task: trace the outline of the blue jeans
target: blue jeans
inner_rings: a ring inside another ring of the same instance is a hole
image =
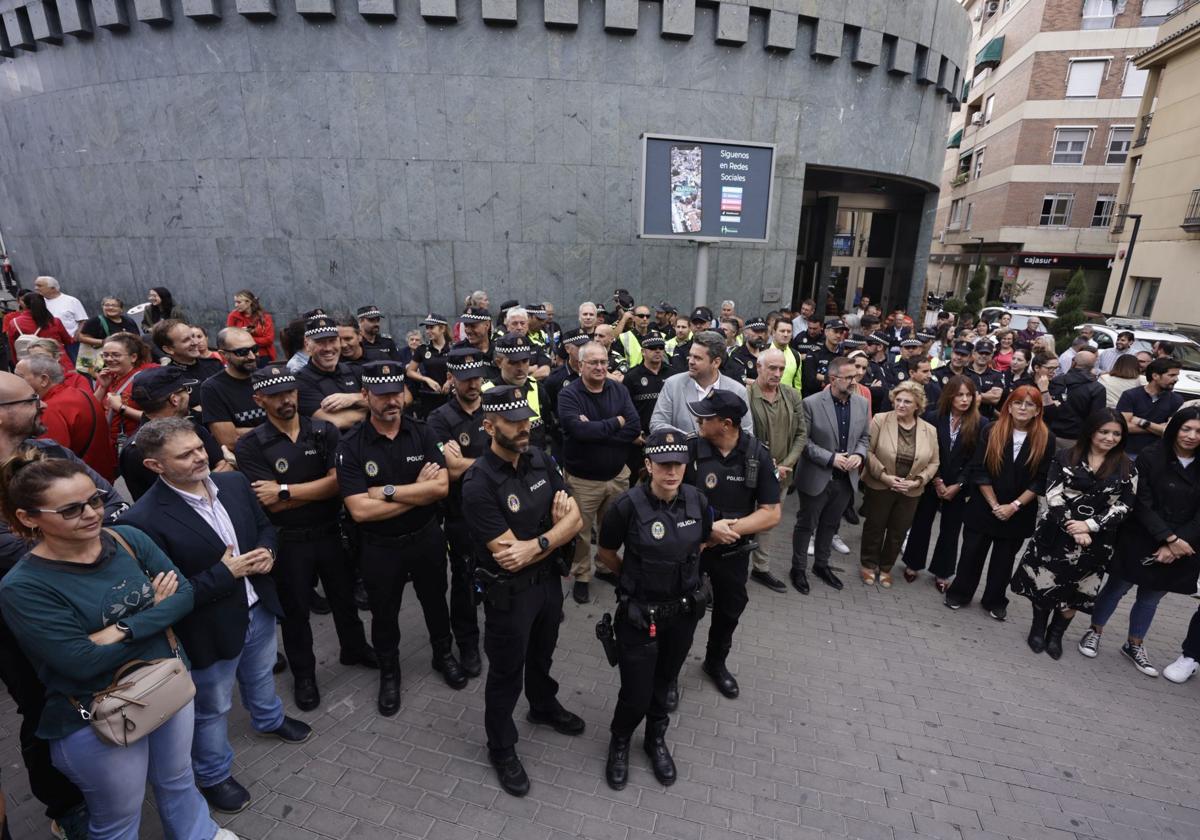
[[[1139,585],[1137,591],[1135,602],[1130,611],[1128,636],[1131,638],[1144,639],[1153,621],[1159,601],[1164,597],[1165,591],[1151,590]],[[1092,614],[1092,624],[1098,627],[1104,627],[1115,611],[1119,603],[1135,584],[1111,574],[1097,596]]]
[[[194,703],[189,703],[153,733],[127,747],[112,746],[101,741],[88,725],[65,737],[52,741],[50,746],[53,764],[81,790],[89,812],[89,835],[92,840],[137,840],[147,781],[154,790],[157,809],[167,836],[179,840],[211,840],[219,829],[210,816],[208,805],[197,789],[188,755],[192,746],[194,724]]]
[[[252,727],[259,732],[269,732],[279,728],[284,721],[283,704],[276,692],[273,670],[277,656],[276,619],[265,607],[257,606],[250,610],[250,620],[243,649],[237,657],[219,661],[205,668],[194,670],[192,674],[196,687],[195,735],[191,748],[196,782],[202,787],[211,787],[230,777],[234,751],[227,736],[227,714],[232,705],[232,696],[235,679],[238,685],[243,705],[250,712]]]

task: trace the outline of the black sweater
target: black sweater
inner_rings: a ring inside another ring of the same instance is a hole
[[[614,380],[606,379],[600,393],[591,393],[580,378],[564,387],[558,398],[558,418],[564,435],[563,458],[565,470],[574,476],[588,480],[607,481],[616,477],[628,461],[630,448],[642,430],[638,414],[626,387]],[[617,417],[624,417],[626,423],[621,427]]]

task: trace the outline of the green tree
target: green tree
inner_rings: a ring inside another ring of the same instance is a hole
[[[964,304],[963,311],[977,317],[983,308],[987,282],[987,270],[985,266],[979,265],[968,284]]]
[[[1076,334],[1075,327],[1086,320],[1083,309],[1087,291],[1082,267],[1078,268],[1069,281],[1064,298],[1060,301],[1056,308],[1057,316],[1052,327],[1052,333],[1055,337],[1058,352],[1062,353],[1068,348]]]

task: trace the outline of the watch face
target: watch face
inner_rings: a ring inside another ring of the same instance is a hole
[[[384,496],[390,498],[395,494],[395,489],[394,485],[389,484],[384,486],[383,491]]]

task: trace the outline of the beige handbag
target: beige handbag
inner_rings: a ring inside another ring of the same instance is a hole
[[[153,660],[130,660],[117,670],[112,684],[94,694],[91,709],[87,710],[73,697],[68,698],[84,720],[89,722],[101,741],[117,746],[127,746],[149,735],[172,717],[191,701],[195,694],[195,687],[188,670],[179,654],[178,641],[172,629],[168,628],[164,632],[175,656]],[[140,559],[126,541],[113,530],[104,530],[142,565]],[[149,579],[149,572],[142,566]]]

